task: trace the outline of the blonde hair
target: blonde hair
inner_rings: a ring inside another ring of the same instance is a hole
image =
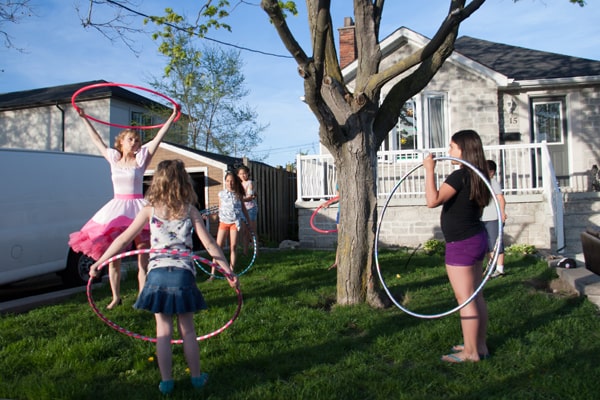
[[[151,185],[146,194],[146,199],[152,206],[165,206],[172,214],[180,214],[186,212],[189,205],[195,205],[197,202],[197,196],[194,190],[192,179],[185,169],[185,164],[180,159],[174,160],[164,160],[159,163],[154,174]]]
[[[115,143],[114,148],[122,154],[123,153],[122,148],[122,142],[128,135],[132,135],[136,137],[141,141],[141,137],[138,131],[131,129],[125,129],[118,134],[115,139]]]

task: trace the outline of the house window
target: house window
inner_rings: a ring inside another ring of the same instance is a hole
[[[418,136],[416,102],[412,99],[403,104],[398,121],[389,138],[391,142],[389,150],[413,150],[418,148]]]
[[[148,126],[152,125],[152,118],[150,115],[140,112],[132,111],[131,116],[131,125],[136,126]],[[144,130],[140,129],[136,130],[140,135],[142,139],[143,142],[144,140]]]
[[[534,141],[538,143],[545,141],[550,144],[560,144],[564,143],[564,131],[563,127],[564,117],[564,99],[541,99],[532,101],[533,113],[533,121]]]
[[[426,92],[419,97],[409,100],[403,105],[396,125],[389,134],[382,146],[382,150],[386,151],[403,150],[413,150],[427,148],[442,148],[446,147],[449,141],[447,115],[447,97],[445,93],[433,92]],[[421,99],[423,103],[421,106]],[[419,111],[423,109],[422,113]]]
[[[445,148],[449,142],[447,115],[447,97],[445,93],[433,92],[424,93],[424,117],[426,138],[427,148]]]

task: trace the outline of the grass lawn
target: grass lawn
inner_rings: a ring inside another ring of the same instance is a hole
[[[484,290],[490,312],[489,341],[491,358],[478,363],[446,364],[439,359],[461,340],[458,313],[439,319],[415,319],[395,307],[379,310],[363,305],[348,307],[335,306],[336,270],[327,271],[335,253],[327,251],[291,250],[261,252],[252,268],[241,277],[244,304],[239,318],[223,333],[200,343],[202,367],[210,376],[207,386],[198,392],[192,389],[180,345],[174,345],[174,367],[175,389],[170,399],[510,399],[595,399],[600,395],[600,317],[595,304],[569,293],[550,289],[556,274],[545,261],[529,255],[507,254],[506,276],[489,281]],[[157,387],[160,377],[152,343],[136,339],[111,329],[93,313],[83,293],[61,304],[44,307],[22,315],[0,315],[0,399],[163,399]],[[441,256],[405,250],[380,251],[380,265],[391,292],[408,309],[425,314],[439,313],[456,306],[446,279]],[[198,270],[198,283],[211,309],[196,315],[197,334],[201,336],[226,324],[236,309],[236,293],[222,280],[205,283],[206,275]],[[112,311],[103,310],[110,298],[108,285],[93,289],[93,299],[108,318],[125,328],[151,337],[156,333],[152,315],[131,309],[137,293],[135,273],[123,282],[124,305]]]

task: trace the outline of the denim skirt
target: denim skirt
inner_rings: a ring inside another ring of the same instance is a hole
[[[195,278],[192,272],[184,268],[172,267],[157,267],[149,271],[147,275],[144,287],[134,305],[134,308],[149,311],[153,313],[160,313],[172,315],[199,311],[208,308],[203,296],[197,286]]]

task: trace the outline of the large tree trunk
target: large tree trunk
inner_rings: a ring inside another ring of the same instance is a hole
[[[373,307],[381,308],[389,305],[389,300],[381,289],[376,273],[374,261],[374,244],[377,216],[376,179],[376,151],[370,139],[372,134],[362,126],[347,127],[349,131],[355,132],[351,141],[345,142],[334,156],[336,160],[337,179],[340,193],[340,229],[338,236],[337,303],[341,305],[351,305],[366,302]],[[357,123],[364,125],[364,120],[352,118],[352,122]]]

